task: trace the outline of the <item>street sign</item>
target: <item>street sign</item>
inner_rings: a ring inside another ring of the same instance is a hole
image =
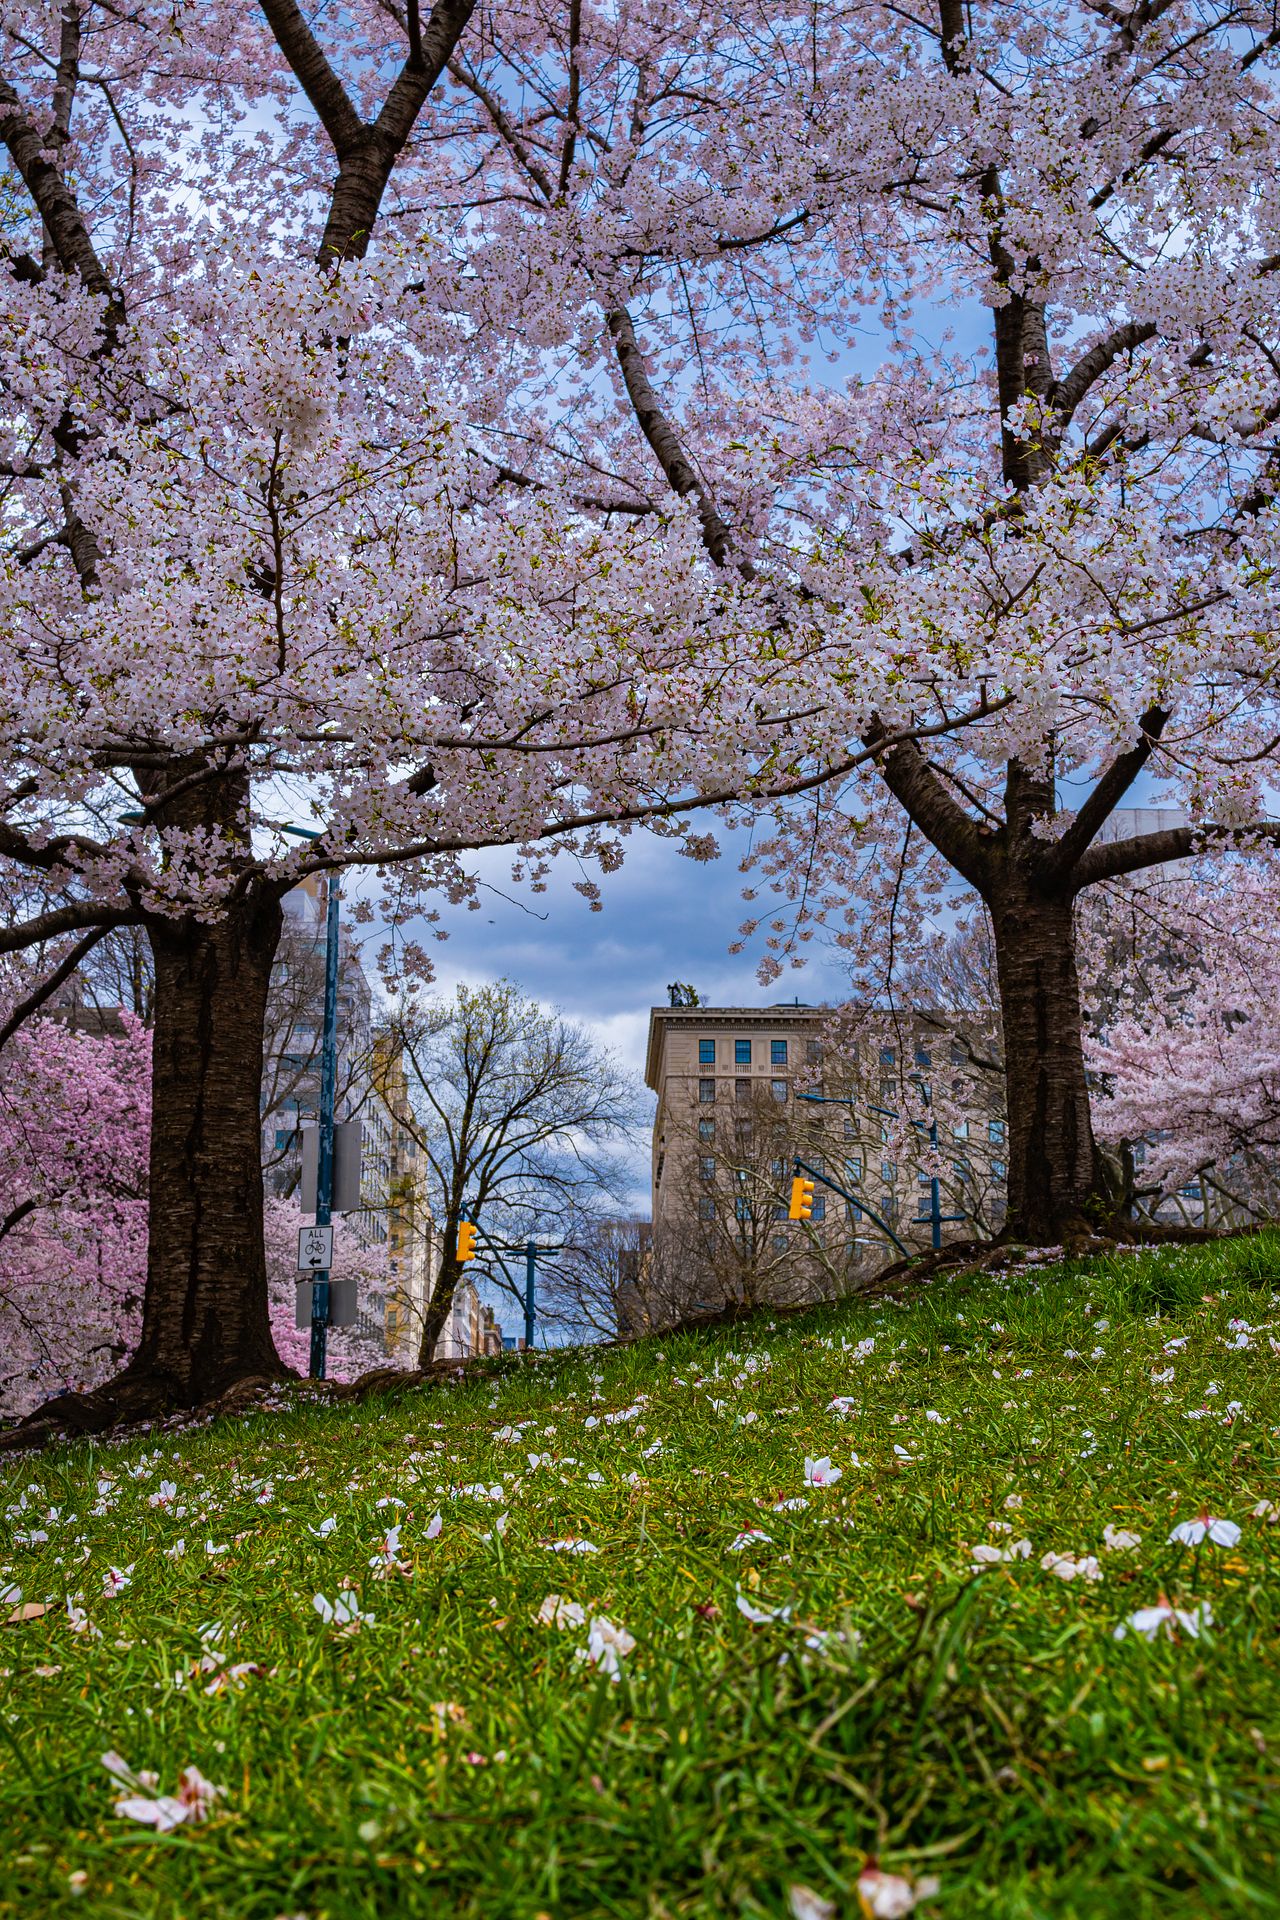
[[[358,1315],[357,1282],[353,1279],[330,1282],[329,1318],[328,1325],[341,1328],[357,1324]],[[312,1326],[313,1284],[310,1280],[299,1279],[296,1289],[296,1329],[306,1331]]]
[[[332,1176],[331,1210],[336,1213],[359,1211],[361,1197],[362,1121],[354,1120],[336,1124],[334,1128],[334,1162]],[[301,1128],[301,1166],[298,1199],[303,1213],[316,1212],[317,1192],[319,1129],[313,1125]]]
[[[332,1265],[334,1230],[332,1226],[313,1226],[300,1229],[298,1239],[297,1270],[303,1273],[329,1270]]]

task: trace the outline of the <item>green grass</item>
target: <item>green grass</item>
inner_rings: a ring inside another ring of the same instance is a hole
[[[916,1911],[927,1915],[1195,1920],[1280,1913],[1280,1531],[1250,1511],[1280,1493],[1280,1239],[1257,1239],[944,1284],[904,1306],[830,1308],[796,1320],[565,1358],[385,1404],[307,1405],[109,1446],[83,1444],[5,1464],[0,1574],[55,1609],[0,1632],[0,1915],[311,1917],[786,1915],[797,1882],[853,1915],[864,1862],[939,1884]],[[162,1836],[115,1815],[107,1749],[172,1787],[189,1762],[227,1790],[215,1819]],[[617,1684],[574,1657],[587,1631],[535,1623],[549,1592],[572,1598],[635,1635]],[[1201,1639],[1115,1639],[1114,1627],[1161,1594],[1211,1606],[1215,1624]],[[1170,1527],[1206,1506],[1244,1526],[1237,1548],[1170,1546]],[[210,1696],[208,1672],[180,1684],[217,1620],[225,1659],[264,1670]],[[323,1624],[312,1604],[348,1579],[375,1620],[352,1634]],[[1097,1555],[1103,1578],[1065,1582],[1038,1564],[1046,1551]],[[972,1545],[1030,1538],[1030,1558],[972,1573]],[[843,1477],[799,1508],[805,1455],[830,1455]],[[397,1517],[406,1572],[378,1579],[368,1561]],[[736,1606],[738,1588],[757,1609],[792,1607],[791,1618],[754,1627]],[[1107,1523],[1143,1536],[1134,1552],[1103,1552]],[[71,1631],[64,1603],[76,1594],[100,1637]],[[576,1535],[598,1546],[594,1556],[551,1552],[545,1543]],[[103,1597],[109,1567],[133,1568],[126,1590]],[[167,1478],[186,1514],[148,1503]],[[500,1505],[457,1489],[501,1484]],[[748,1527],[773,1537],[729,1551]],[[1233,1317],[1256,1329],[1237,1348]]]

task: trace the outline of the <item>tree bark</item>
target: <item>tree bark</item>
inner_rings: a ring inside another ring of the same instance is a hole
[[[150,1239],[141,1341],[125,1377],[146,1383],[157,1398],[172,1405],[200,1405],[247,1377],[285,1374],[270,1332],[263,1229],[260,1096],[267,990],[283,917],[276,891],[257,888],[214,924],[158,919],[148,926],[156,977],[150,1182]]]
[[[151,804],[157,823],[218,834],[230,850],[232,890],[207,916],[143,914],[155,972],[148,1264],[139,1347],[121,1375],[89,1393],[59,1395],[18,1426],[11,1439],[39,1438],[62,1427],[94,1432],[121,1422],[210,1402],[247,1379],[287,1377],[271,1336],[264,1243],[260,1097],[268,986],[283,923],[279,885],[266,883],[254,867],[247,838],[248,788],[244,772],[175,759]]]
[[[1081,997],[1075,957],[1071,895],[1050,895],[1006,876],[988,903],[992,915],[1004,1037],[1007,1110],[1008,1203],[1003,1238],[1055,1245],[1074,1234],[1098,1230],[1106,1200],[1092,1128],[1083,1049]]]
[[[423,1368],[430,1367],[435,1357],[435,1350],[449,1316],[458,1287],[464,1276],[464,1266],[456,1258],[458,1220],[452,1219],[446,1221],[444,1250],[436,1283],[426,1307],[421,1338],[418,1365]]]

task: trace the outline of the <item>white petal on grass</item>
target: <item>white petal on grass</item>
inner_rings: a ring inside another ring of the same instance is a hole
[[[1069,1554],[1050,1551],[1041,1557],[1040,1565],[1042,1569],[1065,1581],[1072,1581],[1078,1578],[1092,1582],[1102,1578],[1102,1569],[1094,1556],[1074,1556]]]
[[[554,1626],[562,1630],[568,1627],[580,1627],[586,1623],[586,1610],[579,1602],[566,1599],[557,1593],[547,1594],[534,1617],[537,1624]]]
[[[936,1890],[937,1880],[920,1881],[916,1886],[901,1876],[870,1867],[862,1873],[857,1882],[857,1890],[861,1911],[867,1920],[901,1920],[915,1909],[918,1898],[927,1896]]]
[[[326,1624],[345,1626],[374,1621],[375,1615],[361,1612],[357,1595],[351,1589],[342,1589],[332,1602],[318,1592],[313,1598],[313,1606]]]
[[[755,1542],[771,1543],[771,1536],[759,1529],[748,1529],[739,1533],[729,1545],[728,1552],[741,1552]]]
[[[603,1616],[594,1616],[590,1619],[587,1648],[578,1650],[576,1657],[595,1667],[615,1682],[621,1678],[620,1660],[633,1650],[636,1643],[634,1637],[625,1629]]]
[[[789,1621],[792,1611],[790,1606],[776,1609],[758,1607],[738,1590],[736,1597],[736,1605],[739,1612],[753,1625],[760,1625]]]
[[[1241,1536],[1241,1529],[1238,1523],[1211,1515],[1206,1511],[1195,1518],[1178,1524],[1171,1532],[1168,1538],[1169,1544],[1199,1546],[1207,1539],[1210,1543],[1226,1548],[1237,1546]]]
[[[1157,1639],[1162,1632],[1169,1638],[1176,1638],[1180,1629],[1193,1638],[1198,1638],[1202,1630],[1212,1625],[1212,1612],[1208,1603],[1202,1603],[1189,1610],[1176,1608],[1162,1598],[1156,1605],[1136,1611],[1114,1629],[1114,1638],[1121,1641],[1132,1634],[1150,1641]]]
[[[835,1920],[837,1910],[834,1902],[823,1897],[807,1886],[796,1883],[788,1888],[788,1909],[792,1920]]]

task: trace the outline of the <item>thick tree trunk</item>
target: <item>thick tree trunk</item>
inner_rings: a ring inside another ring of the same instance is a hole
[[[270,972],[283,921],[277,894],[255,890],[214,924],[157,920],[149,927],[156,976],[148,1268],[141,1342],[125,1377],[144,1382],[164,1402],[190,1406],[212,1399],[243,1378],[284,1373],[270,1333],[263,1230],[260,1094],[264,1023]]]
[[[1032,886],[1016,885],[1007,875],[991,905],[1004,1035],[1008,1128],[1008,1205],[1004,1237],[1040,1244],[1059,1244],[1068,1235],[1099,1229],[1104,1198],[1092,1128],[1083,1052],[1082,1016],[1070,897],[1049,897]]]
[[[278,893],[251,879],[245,893],[214,922],[156,916],[146,925],[155,963],[155,1011],[149,1189],[149,1253],[140,1344],[124,1371],[99,1389],[54,1397],[0,1441],[0,1448],[40,1441],[61,1430],[96,1431],[127,1421],[212,1401],[243,1380],[286,1377],[270,1332],[263,1224],[260,1097],[267,988],[283,919]]]

